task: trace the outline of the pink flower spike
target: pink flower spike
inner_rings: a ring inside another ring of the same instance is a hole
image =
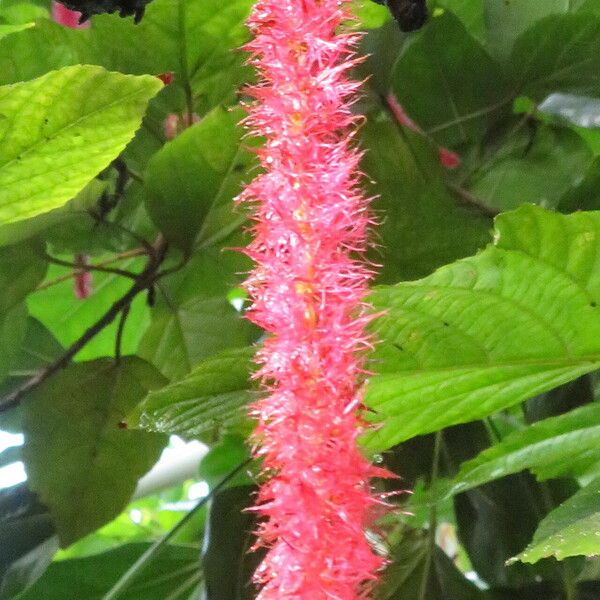
[[[365,377],[364,356],[373,343],[364,329],[372,317],[365,299],[373,267],[360,259],[367,246],[367,231],[371,223],[367,202],[358,185],[360,152],[352,144],[359,118],[351,112],[359,84],[346,78],[349,70],[359,60],[353,52],[360,36],[338,32],[348,15],[342,0],[258,0],[247,23],[255,37],[245,48],[251,53],[250,62],[258,71],[259,83],[245,91],[256,98],[244,123],[251,133],[266,140],[258,154],[263,172],[247,186],[238,199],[254,207],[254,239],[244,252],[257,263],[245,285],[253,304],[246,315],[269,334],[256,359],[260,366],[255,378],[262,382],[264,397],[249,410],[257,422],[254,438],[255,455],[263,460],[264,472],[272,477],[261,487],[255,511],[261,518],[257,547],[268,547],[268,554],[254,576],[261,588],[258,600],[355,600],[366,598],[385,560],[373,551],[365,534],[385,502],[371,491],[370,478],[390,475],[385,470],[373,467],[360,453],[356,441],[366,427],[359,416]]]

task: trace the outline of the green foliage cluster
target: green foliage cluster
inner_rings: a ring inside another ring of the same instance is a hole
[[[239,286],[251,264],[235,248],[247,243],[246,217],[232,200],[256,170],[251,144],[240,127],[240,88],[254,77],[237,48],[249,38],[243,24],[252,0],[153,0],[139,26],[115,16],[94,16],[90,29],[68,30],[50,21],[47,1],[5,0],[0,11],[0,429],[24,434],[24,445],[0,452],[0,467],[23,460],[28,482],[0,491],[0,600],[187,599],[233,600],[253,598],[249,577],[259,556],[248,553],[253,525],[247,507],[254,491],[244,440],[252,429],[245,410],[257,393],[249,374],[261,333],[243,318],[244,293]],[[370,362],[365,418],[378,426],[362,438],[365,452],[403,477],[385,486],[414,490],[395,499],[401,509],[383,519],[381,544],[391,559],[376,600],[594,600],[600,593],[600,472],[600,410],[597,402],[600,344],[600,0],[433,0],[428,24],[418,33],[402,34],[383,7],[356,1],[357,27],[368,31],[359,50],[366,58],[355,74],[367,80],[357,110],[366,116],[360,132],[366,188],[379,221],[371,259],[382,265],[370,299],[381,315],[372,325],[377,344]],[[211,499],[182,517],[185,487],[129,504],[139,479],[154,464],[172,434],[206,443],[210,449],[197,476],[211,487]],[[396,117],[394,97],[418,127]],[[455,169],[439,158],[451,150],[461,158]],[[174,81],[165,86],[157,76],[172,72]]]

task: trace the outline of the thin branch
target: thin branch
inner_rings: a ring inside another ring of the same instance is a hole
[[[146,267],[138,276],[129,290],[109,308],[99,320],[85,331],[82,336],[71,345],[60,358],[53,362],[26,381],[15,390],[0,400],[0,412],[17,406],[27,394],[36,388],[57,372],[66,367],[74,356],[92,339],[115,320],[118,315],[127,307],[139,293],[147,289],[156,279],[158,271],[166,252],[167,245],[165,240],[160,235],[155,244],[153,255],[149,257]]]
[[[125,324],[131,308],[131,303],[122,310],[117,331],[115,342],[115,360],[118,364],[121,359],[122,341]]]
[[[94,271],[113,274],[136,280],[138,274],[121,269],[106,267],[100,264],[96,265],[92,264],[78,263],[71,262],[54,257],[47,253],[44,253],[44,258],[50,263],[74,269],[74,275],[83,271]]]
[[[442,442],[442,430],[436,432],[434,446],[430,489],[431,497],[427,550],[419,594],[419,600],[426,600],[429,587],[429,580],[432,563],[434,559],[434,553],[436,549],[436,536],[438,520],[437,507],[436,488],[439,470],[440,451]]]
[[[475,111],[469,114],[463,115],[451,120],[431,128],[426,132],[431,135],[452,127],[486,115],[495,111],[513,102],[514,98],[513,96],[504,99],[496,103]]]
[[[458,196],[461,203],[468,206],[473,207],[486,216],[493,218],[500,214],[501,211],[491,206],[467,190],[456,184],[448,182],[446,182],[446,187]]]
[[[140,235],[118,222],[108,220],[98,213],[93,210],[90,210],[86,213],[95,220],[97,225],[100,225],[113,227],[127,234],[141,244],[145,249],[147,254],[151,254],[153,250],[152,244]]]
[[[87,265],[97,270],[101,267],[130,258],[146,255],[147,253],[146,248],[138,248],[121,253],[101,262],[91,265]],[[77,267],[74,271],[44,282],[37,287],[35,291],[40,291],[64,282],[76,276],[81,267]]]

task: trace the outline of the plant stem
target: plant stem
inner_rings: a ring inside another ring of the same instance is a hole
[[[148,254],[145,248],[137,248],[114,256],[109,259],[104,260],[92,265],[87,265],[87,270],[100,270],[107,265],[113,264],[122,260]],[[42,283],[33,291],[37,292],[59,284],[72,278],[77,274],[77,269],[70,272]],[[80,266],[78,270],[82,270]]]
[[[565,595],[565,600],[579,600],[580,596],[577,584],[570,566],[566,561],[557,563],[557,569],[561,578]],[[546,513],[550,512],[557,506],[552,495],[548,482],[544,481],[538,483],[542,500]]]
[[[575,579],[573,573],[569,564],[564,561],[561,565],[561,572],[565,594],[565,600],[579,600],[580,596],[578,587]]]
[[[45,252],[44,257],[49,263],[74,269],[74,274],[83,271],[94,271],[113,274],[132,279],[136,278],[137,274],[122,269],[112,268],[99,264],[96,265],[92,264],[76,264],[72,262],[60,259]]]
[[[501,211],[489,205],[483,200],[464,188],[448,181],[445,186],[458,197],[461,204],[473,207],[487,217],[493,218],[499,215]]]
[[[206,503],[244,468],[253,460],[250,457],[241,463],[224,477],[206,496],[168,532],[148,548],[140,557],[124,574],[104,597],[103,600],[114,600],[120,597],[128,588],[132,582],[177,532],[192,519],[192,518]]]
[[[435,490],[438,477],[440,453],[442,442],[442,430],[436,432],[435,436],[430,489],[431,498],[429,518],[428,543],[419,595],[419,600],[426,600],[427,596],[429,576],[436,543],[437,517],[437,502]]]

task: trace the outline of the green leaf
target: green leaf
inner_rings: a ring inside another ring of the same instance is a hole
[[[25,590],[31,586],[40,578],[51,563],[53,557],[58,549],[58,540],[56,536],[52,536],[37,545],[12,563],[5,574],[0,587],[0,600],[9,600],[17,598]]]
[[[29,317],[26,326],[26,332],[25,337],[18,349],[18,353],[12,364],[12,368],[7,378],[0,385],[0,399],[14,391],[40,369],[46,367],[61,356],[64,350],[61,346],[45,327],[35,319]],[[22,431],[21,419],[22,405],[0,414],[0,429],[18,433]]]
[[[360,132],[362,145],[366,151],[361,166],[373,183],[368,191],[378,198],[373,203],[375,213],[382,216],[377,232],[382,246],[375,249],[373,261],[384,264],[379,276],[379,282],[395,282],[424,276],[442,265],[475,252],[490,240],[491,219],[475,212],[457,205],[444,181],[436,151],[421,137],[413,132],[398,129],[389,120],[367,120]]]
[[[134,426],[138,425],[148,430],[181,435],[188,438],[214,439],[216,433],[225,432],[247,431],[248,427],[245,412],[246,405],[257,395],[249,379],[254,348],[243,348],[223,352],[202,362],[186,377],[161,389],[151,392],[130,417],[130,423]]]
[[[407,48],[397,62],[393,75],[392,88],[399,101],[414,120],[444,145],[453,146],[480,138],[491,115],[506,105],[507,93],[501,68],[489,56],[477,41],[469,35],[462,23],[451,13],[446,12],[440,16],[435,17],[418,38]]]
[[[46,508],[40,504],[36,496],[29,490],[24,483],[7,489],[0,490],[0,546],[3,550],[0,554],[0,598],[8,600],[15,597],[7,594],[16,587],[17,583],[14,578],[18,573],[10,574],[11,566],[17,564],[16,570],[25,569],[20,573],[25,576],[26,565],[49,540],[55,540],[49,544],[55,549],[56,541],[54,534],[54,528]],[[16,577],[22,581],[22,577]]]
[[[509,63],[512,69],[517,93],[526,94],[539,101],[556,91],[576,93],[582,95],[600,95],[600,87],[597,76],[600,65],[600,19],[589,14],[567,14],[559,16],[551,16],[541,20],[519,37],[513,49]]]
[[[189,253],[208,213],[213,205],[218,204],[223,197],[230,201],[239,191],[239,183],[248,166],[251,155],[240,147],[243,130],[237,125],[242,117],[241,110],[227,111],[219,107],[203,118],[201,122],[189,128],[171,142],[167,143],[150,161],[145,175],[146,207],[155,224],[168,241]]]
[[[249,459],[250,453],[244,437],[240,435],[230,434],[225,434],[207,453],[201,460],[198,470],[198,475],[202,480],[206,481],[211,489],[217,485],[230,473],[237,467]],[[242,470],[228,483],[228,487],[243,485],[250,485],[254,483],[248,475],[246,471]]]
[[[525,203],[535,203],[547,208],[555,208],[564,194],[580,182],[582,176],[592,164],[593,154],[580,136],[568,129],[539,124],[534,131],[522,130],[510,136],[507,140],[469,181],[469,191],[501,211],[511,210]]]
[[[23,302],[26,295],[38,285],[45,273],[46,267],[38,258],[34,251],[28,245],[17,245],[0,249],[0,288],[2,292],[0,299],[0,358],[0,382],[6,378],[15,365],[27,330],[27,309]]]
[[[172,86],[179,92],[181,108],[194,109],[201,115],[222,102],[234,101],[234,93],[238,86],[248,78],[249,70],[244,64],[244,54],[234,51],[248,40],[249,35],[244,23],[252,4],[251,0],[231,0],[226,3],[216,0],[154,0],[147,8],[144,18],[138,26],[130,20],[118,20],[108,16],[94,18],[94,26],[90,32],[88,51],[94,61],[109,69],[130,73],[157,73],[172,71],[176,74]]]
[[[83,558],[78,558],[54,562],[42,578],[18,600],[25,600],[102,600],[122,574],[146,551],[150,544],[144,543],[133,543],[124,545],[109,551]],[[198,568],[198,560],[199,548],[192,546],[169,545],[168,550],[153,560],[151,572],[133,583],[120,597],[124,600],[185,600],[190,592],[201,578]]]
[[[37,20],[36,26],[0,39],[0,83],[4,84],[27,80],[42,76],[52,70],[61,68],[79,62],[81,52],[85,46],[86,33],[63,27],[47,20]]]
[[[549,514],[541,523],[527,549],[514,558],[513,561],[519,560],[526,563],[534,563],[543,558],[553,556],[559,560],[578,555],[592,556],[600,554],[600,477],[590,483]]]
[[[140,355],[154,364],[167,378],[175,380],[180,378],[205,359],[225,349],[246,346],[257,338],[257,330],[228,300],[228,293],[239,285],[240,274],[248,269],[247,259],[237,252],[224,248],[220,245],[201,247],[183,269],[171,276],[163,279],[152,316],[152,321],[140,343]],[[243,246],[244,240],[238,234],[225,237],[229,248]]]
[[[35,80],[11,85],[0,88],[0,134],[2,141],[0,148],[0,223],[7,223],[30,217],[57,207],[76,195],[91,179],[121,153],[139,126],[149,100],[163,86],[159,80],[151,77],[136,77],[107,72],[99,67],[78,65],[52,72]]]
[[[32,247],[26,244],[20,244],[0,249],[0,289],[2,293],[0,297],[0,312],[6,311],[22,301],[28,293],[35,289],[45,275],[47,266],[38,256]]]
[[[370,298],[377,310],[385,313],[374,325],[374,333],[381,341],[373,354],[372,368],[379,373],[369,381],[366,403],[373,412],[370,418],[382,424],[379,429],[368,434],[365,441],[370,448],[385,449],[403,440],[455,424],[479,419],[597,369],[600,365],[600,213],[594,212],[564,216],[529,205],[497,217],[495,243],[479,254],[442,268],[426,279],[376,289]]]
[[[484,19],[484,0],[439,0],[436,4],[451,12],[459,18],[471,35],[479,41],[484,42],[486,30]]]
[[[0,39],[5,37],[11,34],[33,27],[35,23],[23,23],[21,24],[0,24]]]
[[[598,441],[600,433],[600,403],[595,403],[556,417],[549,418],[509,435],[496,445],[484,451],[475,458],[463,464],[452,485],[451,493],[458,493],[485,483],[529,468],[541,479],[547,479],[568,474],[575,475],[586,466],[596,464],[600,459],[600,445]]]
[[[556,579],[556,565],[544,563],[533,567],[526,565],[507,565],[506,561],[522,548],[532,537],[541,519],[550,509],[546,503],[552,503],[554,499],[549,490],[545,498],[533,477],[526,473],[503,478],[454,497],[454,510],[457,526],[457,536],[461,544],[467,552],[474,571],[493,588],[498,587],[516,588],[542,580]]]
[[[2,359],[0,362],[0,381],[3,381],[10,373],[18,357],[21,345],[24,340],[27,328],[27,310],[25,304],[19,304],[7,311],[0,313],[0,355]]]
[[[390,19],[390,13],[386,7],[375,3],[370,0],[353,0],[351,4],[351,9],[352,13],[358,20],[356,27],[361,31],[372,29],[380,27]]]
[[[164,385],[164,380],[151,366],[137,358],[124,358],[118,365],[108,359],[73,365],[59,373],[31,394],[24,406],[24,424],[25,442],[23,454],[31,488],[49,508],[63,547],[68,545],[116,516],[130,500],[138,479],[154,465],[164,444],[164,437],[144,432],[123,430],[119,425],[148,390]]]
[[[427,531],[405,528],[400,535],[394,534],[390,535],[391,549],[390,563],[382,575],[382,579],[374,593],[375,600],[388,600],[425,598],[429,600],[477,600],[486,596],[466,579],[449,557],[435,544],[431,555]]]
[[[251,505],[253,494],[257,491],[254,486],[238,486],[220,491],[211,501],[208,526],[205,531],[205,540],[202,560],[205,579],[206,597],[212,600],[254,600],[257,591],[252,583],[252,574],[260,561],[261,553],[249,552],[254,542],[253,532],[256,528],[256,517],[245,509]]]
[[[508,2],[493,0],[485,0],[485,17],[487,28],[488,47],[491,53],[504,59],[509,56],[514,43],[518,36],[539,20],[549,15],[566,13],[569,9],[570,0],[546,0],[535,2],[528,0],[512,0]]]
[[[600,14],[600,4],[595,0],[575,0],[571,3],[573,4],[573,9],[582,12],[590,12],[596,14]]]

